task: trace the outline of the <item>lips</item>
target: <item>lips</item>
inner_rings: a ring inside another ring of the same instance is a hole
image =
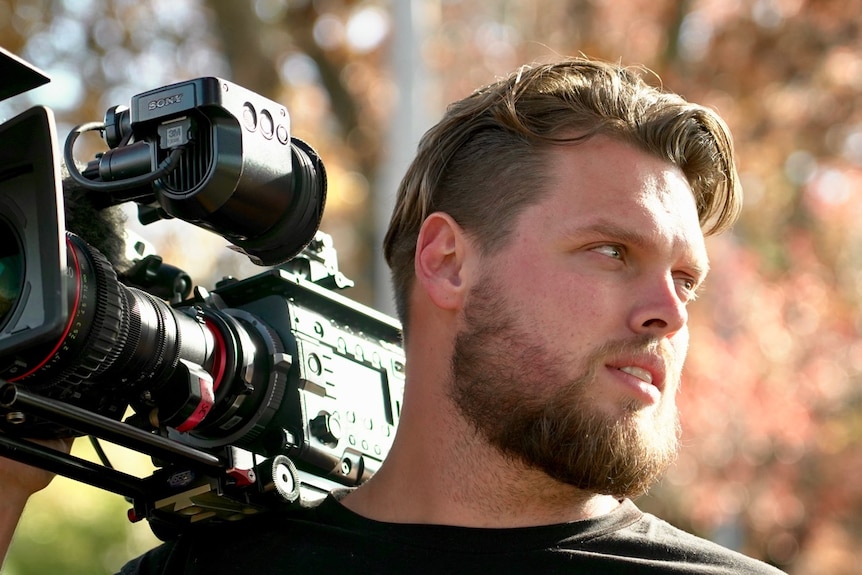
[[[652,374],[646,369],[634,366],[625,366],[623,367],[619,367],[618,369],[635,377],[642,380],[646,383],[651,384],[653,380]]]
[[[608,368],[616,369],[634,377],[649,385],[653,385],[661,391],[664,389],[666,373],[665,363],[662,357],[658,355],[649,355],[645,354],[636,356],[618,357],[607,363]]]

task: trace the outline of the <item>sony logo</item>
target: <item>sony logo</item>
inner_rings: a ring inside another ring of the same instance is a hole
[[[147,109],[151,111],[171,105],[181,103],[183,95],[181,92],[176,94],[151,100],[147,103]]]

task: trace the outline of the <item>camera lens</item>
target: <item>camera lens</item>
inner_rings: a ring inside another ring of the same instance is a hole
[[[17,236],[5,220],[0,219],[0,329],[4,326],[10,316],[21,293],[23,273],[23,253]]]

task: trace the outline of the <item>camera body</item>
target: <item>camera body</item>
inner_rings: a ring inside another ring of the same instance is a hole
[[[156,256],[135,262],[134,273],[120,272],[84,239],[66,231],[55,125],[51,110],[37,106],[0,126],[0,453],[127,496],[133,502],[130,519],[147,519],[166,534],[207,519],[235,520],[254,513],[319,498],[334,487],[359,484],[372,476],[389,451],[397,427],[404,380],[404,359],[398,322],[334,291],[353,284],[339,272],[331,239],[318,230],[327,188],[323,163],[309,146],[291,136],[286,108],[219,78],[202,78],[149,91],[132,98],[130,106],[110,108],[104,122],[74,129],[63,150],[71,177],[98,208],[134,200],[146,217],[177,217],[222,235],[258,264],[280,264],[245,280],[225,279],[210,291],[183,281]],[[88,434],[152,455],[157,471],[143,479],[41,447],[26,438]],[[47,78],[25,62],[0,50],[0,69],[20,93]],[[72,148],[78,133],[99,129],[110,149],[78,171]],[[158,278],[170,277],[169,290]]]

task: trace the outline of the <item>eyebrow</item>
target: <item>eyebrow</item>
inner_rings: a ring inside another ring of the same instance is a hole
[[[572,230],[570,235],[580,234],[591,232],[615,241],[635,246],[639,248],[646,248],[656,244],[647,235],[633,229],[621,226],[612,220],[602,219],[589,225]],[[691,270],[699,276],[699,282],[702,282],[706,277],[710,269],[708,260],[696,261],[692,258],[687,265]]]

